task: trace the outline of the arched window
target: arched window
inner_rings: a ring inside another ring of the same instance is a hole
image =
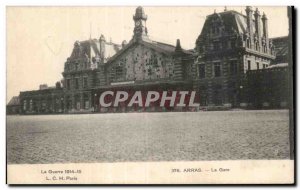
[[[25,99],[23,102],[23,110],[26,111],[27,109],[27,101]]]
[[[33,109],[33,100],[31,98],[29,106],[29,110],[32,111]]]

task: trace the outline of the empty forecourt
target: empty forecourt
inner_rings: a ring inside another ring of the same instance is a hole
[[[49,115],[27,115],[7,116],[7,160],[8,164],[62,163],[103,162],[142,161],[174,161],[213,160],[280,159],[289,159],[289,110],[241,110],[239,111],[183,112],[149,113],[123,113],[89,114]]]

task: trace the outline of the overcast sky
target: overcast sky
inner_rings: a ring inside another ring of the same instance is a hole
[[[14,96],[18,95],[20,91],[33,90],[37,90],[40,84],[46,83],[50,86],[54,86],[56,81],[61,80],[65,60],[70,56],[73,45],[76,40],[88,40],[91,33],[92,38],[99,38],[102,33],[105,36],[107,41],[111,41],[116,43],[120,43],[124,40],[129,41],[133,34],[134,23],[132,17],[134,15],[136,7],[7,7],[7,102]],[[144,7],[145,12],[148,16],[147,25],[149,36],[154,40],[163,42],[175,45],[176,39],[180,39],[182,47],[187,49],[191,49],[195,47],[195,41],[200,33],[207,15],[223,11],[225,7]],[[284,36],[288,34],[288,21],[286,7],[258,7],[261,13],[265,12],[268,18],[269,26],[269,37],[275,37]],[[245,14],[245,7],[227,7],[228,10],[235,10]]]

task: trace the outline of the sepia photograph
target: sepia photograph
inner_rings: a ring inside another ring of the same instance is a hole
[[[294,184],[294,88],[293,31],[294,8],[285,6],[226,6],[220,7],[180,6],[95,6],[87,7],[7,6],[6,12],[6,155],[8,184],[187,184],[255,184],[259,183],[274,184]],[[155,174],[171,176],[167,179],[159,181]],[[257,171],[268,169],[269,173],[257,175]],[[96,171],[100,177],[105,172],[110,178],[97,178]],[[25,169],[29,173],[27,177],[20,176]]]

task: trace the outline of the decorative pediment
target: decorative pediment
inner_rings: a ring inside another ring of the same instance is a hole
[[[156,44],[155,42],[150,43],[142,41],[132,41],[123,48],[123,49],[110,59],[106,65],[108,73],[108,78],[113,82],[124,81],[147,80],[153,80],[171,78],[173,77],[174,64],[174,60],[175,46],[165,45]],[[164,47],[169,46],[171,47]]]

